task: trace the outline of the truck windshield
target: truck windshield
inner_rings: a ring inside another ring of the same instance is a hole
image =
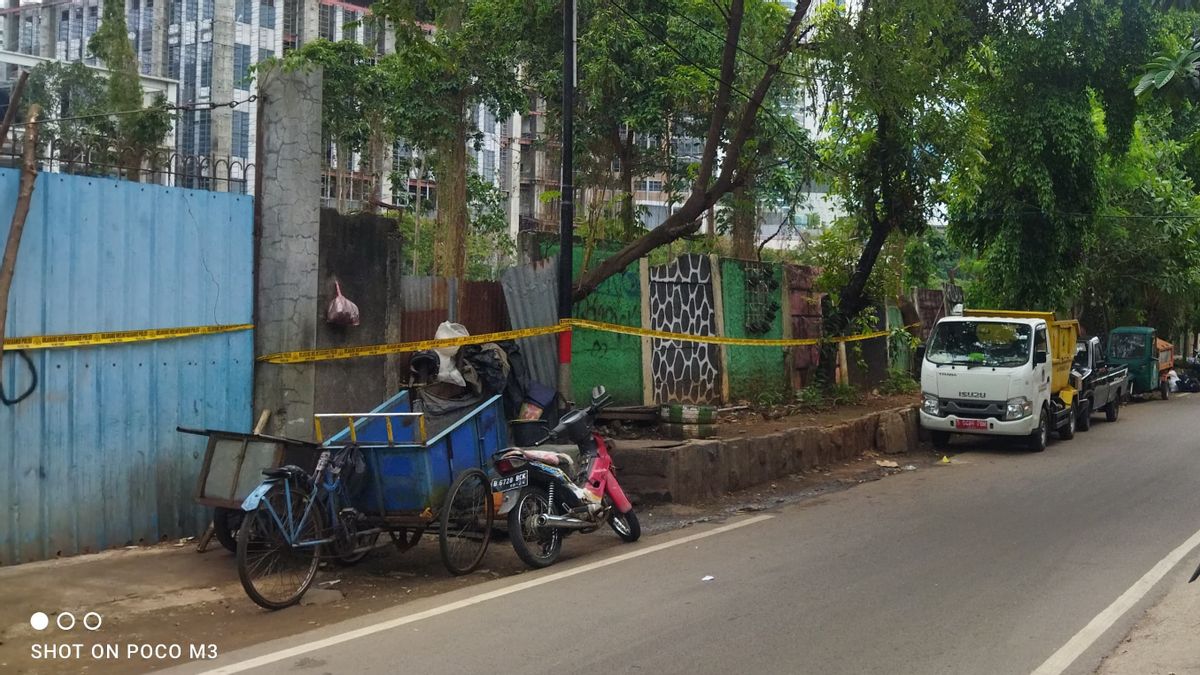
[[[994,322],[948,321],[939,324],[932,335],[926,358],[937,365],[970,365],[1011,367],[1020,366],[1029,360],[1032,335],[1031,327],[1024,324]]]
[[[1146,340],[1144,335],[1133,333],[1118,333],[1111,336],[1110,353],[1112,358],[1117,359],[1138,359],[1146,356]]]

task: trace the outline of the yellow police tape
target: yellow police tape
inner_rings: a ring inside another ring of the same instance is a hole
[[[701,336],[619,325],[580,319],[565,319],[557,325],[466,336],[448,339],[315,350],[281,352],[258,357],[259,361],[276,364],[295,364],[412,352],[436,348],[471,345],[526,338],[559,333],[578,328],[660,339],[725,345],[786,347],[818,345],[823,341],[816,339],[771,339],[737,338],[718,336]],[[830,338],[826,342],[851,342],[884,337],[890,334],[887,330],[849,336]]]
[[[3,351],[18,350],[29,350],[104,345],[171,339],[202,335],[208,335],[249,330],[253,328],[253,324],[238,324],[236,325],[219,325],[122,331],[48,335],[25,337],[5,338],[3,345]]]

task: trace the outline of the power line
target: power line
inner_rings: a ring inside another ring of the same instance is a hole
[[[163,106],[162,110],[169,112],[209,111],[226,107],[234,109],[241,105],[257,101],[257,95],[251,95],[246,101],[230,101],[218,103],[214,102],[193,102],[175,105]],[[112,117],[137,114],[155,110],[155,108],[143,108],[134,110],[116,111],[37,120],[34,124],[44,124]],[[28,126],[31,122],[25,121],[23,122],[13,122],[12,127]]]

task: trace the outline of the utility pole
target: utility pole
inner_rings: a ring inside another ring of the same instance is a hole
[[[573,123],[576,80],[576,0],[563,0],[563,57],[562,123],[560,221],[560,239],[558,273],[558,316],[560,320],[571,318],[573,313],[573,272],[574,208]],[[566,400],[570,400],[571,330],[559,332],[559,391]]]

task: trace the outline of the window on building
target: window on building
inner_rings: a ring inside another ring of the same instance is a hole
[[[60,15],[60,20],[57,31],[57,39],[60,41],[66,41],[68,37],[70,25],[70,10],[63,10]]]
[[[321,4],[319,10],[319,37],[331,40],[334,40],[334,7],[326,4]]]
[[[182,71],[180,79],[183,90],[182,97],[184,102],[194,102],[196,99],[196,76],[197,72],[196,55],[196,51],[194,45],[190,45],[183,50]]]
[[[363,30],[363,44],[369,47],[374,51],[378,51],[378,44],[377,33],[374,21],[368,17],[364,17],[362,22]]]
[[[202,13],[201,20],[211,20],[214,18],[215,0],[203,0],[202,7]]]
[[[482,170],[481,174],[484,181],[488,183],[494,183],[496,178],[496,152],[492,150],[483,150]]]
[[[820,214],[814,212],[807,214],[806,228],[810,230],[820,230],[822,226]]]
[[[252,22],[252,4],[251,0],[236,0],[235,5],[235,19],[238,23],[249,24]]]
[[[509,178],[511,163],[511,148],[506,146],[501,148],[499,155],[499,186],[501,190],[510,190]]]
[[[257,62],[260,63],[267,60],[272,59],[275,55],[274,50],[263,48],[258,49],[258,57]]]
[[[169,12],[168,19],[169,23],[182,23],[185,19],[183,15],[183,4],[182,0],[170,0]]]
[[[275,29],[275,0],[261,0],[260,7],[260,14],[259,23],[262,28]]]
[[[212,86],[213,52],[213,44],[210,42],[201,43],[200,56],[200,87],[204,88]]]
[[[497,122],[496,115],[494,111],[485,107],[481,109],[480,122],[481,130],[487,133],[494,133]]]
[[[357,12],[347,10],[343,10],[342,40],[357,42],[358,38],[359,16]]]
[[[88,38],[97,31],[98,23],[98,7],[92,6],[87,8],[87,17],[85,27],[85,32]]]
[[[243,44],[235,44],[233,58],[233,83],[235,88],[241,90],[245,90],[249,89],[250,79],[250,67],[251,65],[250,46]]]
[[[250,116],[248,111],[242,111],[236,110],[233,113],[232,124],[232,152],[233,156],[245,159],[249,157],[249,138]]]
[[[211,125],[211,110],[201,110],[197,112],[197,129],[196,150],[198,155],[209,155],[212,150]]]
[[[661,192],[664,186],[662,180],[654,179],[647,179],[642,181],[642,190],[646,192]]]
[[[180,45],[168,45],[167,50],[167,74],[169,78],[176,79],[180,79],[181,57],[181,49]]]

